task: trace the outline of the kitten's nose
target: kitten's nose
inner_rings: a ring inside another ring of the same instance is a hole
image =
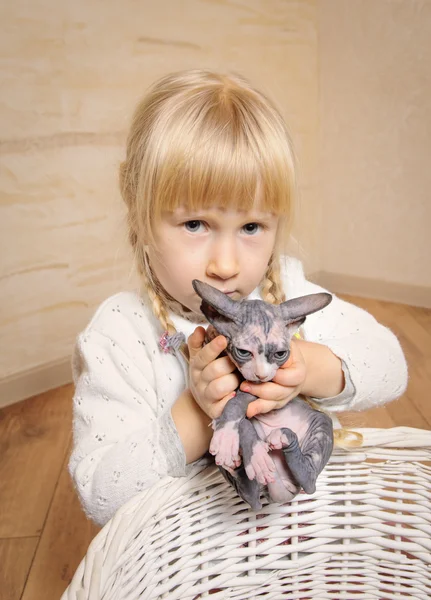
[[[262,355],[258,355],[255,365],[255,370],[254,368],[256,379],[262,382],[264,381],[268,381],[272,373],[272,371],[266,360]]]
[[[271,372],[268,371],[268,369],[264,369],[257,372],[255,372],[256,379],[262,382],[265,382],[271,380]]]
[[[269,375],[256,375],[257,379],[262,382],[265,382],[270,380],[268,376]]]

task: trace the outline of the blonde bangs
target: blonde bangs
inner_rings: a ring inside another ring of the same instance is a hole
[[[202,135],[201,131],[196,131],[185,140],[171,146],[168,156],[163,157],[159,176],[152,197],[152,214],[159,214],[163,210],[172,210],[180,206],[186,206],[192,210],[215,205],[222,207],[235,207],[240,210],[248,210],[256,203],[257,193],[263,209],[279,214],[285,212],[290,203],[292,194],[292,180],[288,163],[284,164],[274,156],[273,148],[265,148],[266,139],[262,139],[257,149],[243,133],[226,128],[221,131],[212,132],[209,136]]]
[[[203,86],[199,89],[187,90],[164,101],[163,111],[155,115],[145,143],[146,151],[141,163],[138,197],[143,200],[143,210],[139,211],[146,237],[152,238],[152,224],[166,211],[171,211],[179,207],[186,207],[192,210],[211,206],[234,207],[239,210],[248,210],[258,202],[259,209],[287,217],[291,220],[293,200],[295,191],[294,162],[290,141],[284,123],[276,110],[256,92],[239,86],[230,79],[222,84]]]

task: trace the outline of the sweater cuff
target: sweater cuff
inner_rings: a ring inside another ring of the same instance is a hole
[[[340,406],[344,404],[348,404],[354,396],[356,392],[348,367],[344,360],[341,359],[341,363],[342,369],[344,376],[345,384],[344,388],[341,393],[336,396],[331,397],[327,398],[316,398],[312,397],[313,402],[321,405],[325,408],[330,408],[335,405],[340,411]]]
[[[172,417],[170,409],[164,414],[162,415],[159,422],[160,426],[160,449],[165,457],[167,471],[167,475],[174,477],[186,476],[186,457],[183,445]]]

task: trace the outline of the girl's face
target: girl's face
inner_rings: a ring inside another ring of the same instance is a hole
[[[159,281],[169,295],[186,307],[196,313],[200,313],[201,300],[194,291],[191,283],[194,278],[209,284],[237,300],[248,296],[260,283],[265,273],[275,244],[279,217],[271,212],[263,212],[257,206],[249,211],[240,211],[215,207],[205,209],[193,210],[182,208],[164,214],[155,227],[156,249],[149,248],[150,264]]]

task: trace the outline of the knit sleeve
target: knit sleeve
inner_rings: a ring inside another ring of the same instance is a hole
[[[141,356],[139,362],[131,358],[120,344],[97,331],[89,331],[79,337],[75,350],[73,363],[75,384],[73,429],[74,445],[69,464],[69,469],[86,514],[99,525],[106,523],[113,515],[117,509],[136,494],[166,475],[181,476],[185,474],[186,462],[184,450],[169,409],[160,412],[160,403],[155,390],[153,368],[149,357]]]
[[[346,380],[346,388],[338,396],[331,398],[315,399],[323,407],[335,412],[350,410],[362,410],[382,405],[399,397],[405,392],[408,379],[407,364],[400,343],[392,331],[376,321],[374,317],[364,310],[333,295],[332,301],[325,309],[307,317],[303,327],[305,340],[326,345],[342,362]],[[304,276],[302,285],[296,286],[295,295],[302,295],[328,291],[306,280]]]

